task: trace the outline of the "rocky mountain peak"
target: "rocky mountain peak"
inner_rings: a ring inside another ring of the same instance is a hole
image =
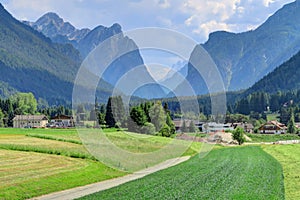
[[[39,31],[44,33],[47,36],[51,38],[51,37],[55,37],[57,35],[67,35],[71,34],[76,30],[74,26],[73,26],[68,22],[66,22],[55,13],[51,12],[50,12],[48,13],[47,13],[37,20],[33,25],[34,28]]]

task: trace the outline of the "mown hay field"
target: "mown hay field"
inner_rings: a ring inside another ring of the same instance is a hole
[[[8,129],[2,128],[0,132],[0,199],[24,199],[66,189],[84,185],[116,177],[122,176],[128,173],[117,169],[112,168],[98,161],[85,147],[78,134],[76,129]],[[120,132],[113,129],[109,129],[105,131],[106,136],[117,146],[131,152],[136,153],[154,152],[168,144],[173,139],[150,136],[145,137],[137,134]],[[194,143],[185,153],[185,155],[191,155],[197,153],[201,145],[200,143]],[[87,131],[92,132],[92,129]]]

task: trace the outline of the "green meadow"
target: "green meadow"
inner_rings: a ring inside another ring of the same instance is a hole
[[[196,142],[188,143],[186,141],[154,136],[143,135],[110,129],[105,129],[102,134],[117,147],[133,154],[139,154],[156,153],[172,144],[190,146],[181,154],[193,156],[190,160],[173,167],[152,174],[138,180],[127,183],[111,189],[87,196],[82,199],[296,199],[300,199],[300,167],[300,144],[282,145],[254,145],[226,147],[217,144],[204,158],[200,158],[198,154],[203,144]],[[0,199],[25,199],[50,193],[126,175],[131,171],[108,165],[104,162],[99,162],[99,158],[90,154],[85,143],[89,142],[84,138],[96,133],[95,129],[83,129],[78,131],[74,129],[0,129]],[[272,136],[253,135],[252,138],[254,143],[261,142],[293,139],[297,136]],[[161,159],[171,158],[173,154],[171,153]],[[148,165],[141,165],[138,167],[147,167],[155,164],[155,162]]]
[[[93,156],[89,152],[82,143],[76,129],[15,129],[10,128],[6,129],[0,129],[0,199],[25,199],[45,194],[101,181],[122,176],[128,174],[128,172],[110,167],[100,162]],[[130,152],[137,153],[141,153],[154,152],[168,144],[173,139],[152,136],[146,137],[141,137],[137,134],[131,133],[125,133],[112,129],[108,129],[103,132],[117,147],[123,148]],[[195,155],[200,147],[201,143],[196,143],[191,145],[183,155]],[[181,144],[186,141],[180,141]],[[89,131],[94,132],[91,128]]]
[[[284,199],[284,186],[282,172],[282,168],[279,162],[270,155],[265,152],[258,146],[247,146],[243,147],[220,148],[212,150],[206,157],[202,158],[195,156],[189,160],[176,166],[155,173],[138,180],[127,183],[120,186],[97,193],[81,198],[90,200],[102,199],[254,199],[258,200],[273,199]]]

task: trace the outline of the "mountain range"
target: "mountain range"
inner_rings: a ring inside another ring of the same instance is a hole
[[[110,45],[105,47],[111,50],[113,54],[118,54],[123,51],[120,49],[134,49],[116,59],[109,65],[102,76],[102,78],[113,86],[115,86],[122,77],[124,75],[137,66],[141,66],[141,71],[138,72],[143,75],[143,79],[151,82],[155,82],[144,65],[143,59],[140,54],[139,50],[134,41],[123,34],[121,26],[116,23],[109,27],[105,27],[100,25],[91,30],[87,28],[81,29],[76,29],[70,22],[66,22],[55,13],[49,12],[42,16],[35,22],[24,22],[51,39],[53,42],[63,44],[72,44],[80,53],[81,58],[86,58],[92,50],[93,50],[100,44],[109,39],[110,41],[106,43]],[[143,98],[157,98],[165,95],[164,91],[157,85],[153,84],[153,85],[143,86],[134,94]],[[127,94],[127,91],[122,91],[126,94]]]
[[[284,6],[266,20],[264,23],[254,30],[241,33],[233,33],[222,31],[215,32],[210,34],[208,41],[203,44],[199,44],[208,52],[214,61],[223,79],[226,90],[234,90],[247,89],[266,75],[271,72],[277,67],[297,53],[300,49],[300,1],[298,0]],[[191,65],[189,65],[187,79],[194,87],[196,93],[201,94],[207,93],[207,89],[204,83],[200,81],[201,77],[195,71]],[[193,56],[198,56],[197,54],[193,54]],[[191,57],[190,60],[195,59]]]
[[[33,92],[39,98],[43,98],[54,103],[62,101],[64,99],[70,99],[72,89],[71,84],[74,79],[77,70],[80,65],[79,59],[79,52],[70,45],[53,44],[50,39],[46,37],[42,34],[25,25],[14,18],[0,5],[0,73],[0,79],[1,85],[6,85],[10,87],[9,91],[15,90],[25,92]],[[4,95],[5,93],[0,94]]]
[[[143,66],[143,60],[136,45],[133,40],[123,35],[120,24],[115,24],[109,27],[98,26],[92,30],[86,29],[78,30],[68,22],[64,22],[59,16],[53,13],[47,13],[35,22],[21,22],[17,20],[0,5],[0,76],[0,96],[6,96],[16,91],[27,92],[32,92],[38,98],[42,98],[55,105],[60,104],[70,103],[73,89],[73,84],[80,66],[85,57],[99,44],[108,38],[112,38],[111,44],[108,48],[117,53],[123,49],[136,49],[120,57],[108,66],[100,80],[97,92],[98,99],[102,102],[106,102],[114,87],[118,80],[135,66]],[[161,96],[164,94],[160,87],[153,85],[155,93],[150,93],[141,90],[136,95],[145,98],[151,98],[152,96]],[[144,75],[149,79],[152,78],[144,66]],[[88,76],[95,76],[92,73]]]
[[[86,28],[78,29],[70,23],[66,22],[55,13],[47,13],[35,22],[21,22],[12,17],[0,3],[0,96],[7,96],[17,91],[28,92],[33,92],[35,96],[46,100],[51,104],[59,104],[71,101],[73,85],[78,70],[83,60],[100,44],[108,39],[112,40],[109,49],[116,54],[125,48],[136,49],[121,56],[108,66],[99,83],[97,94],[100,101],[105,102],[119,80],[136,66],[142,66],[140,71],[148,82],[152,82],[152,78],[148,73],[140,53],[134,41],[124,35],[120,24],[114,24],[110,27],[98,26],[91,30]],[[191,65],[191,61],[199,59],[198,48],[202,47],[210,54],[220,73],[227,90],[237,90],[249,88],[246,93],[258,91],[272,92],[295,89],[300,86],[300,82],[297,78],[297,73],[300,45],[300,0],[292,3],[285,5],[255,30],[241,33],[233,33],[222,31],[211,33],[207,42],[197,45],[190,57],[190,63],[184,65],[179,74],[183,75],[195,90],[197,94],[208,94],[208,89],[202,78]],[[135,91],[134,95],[144,98],[160,98],[165,96],[166,91],[157,85],[149,84]],[[133,83],[138,84],[143,80],[137,78]],[[172,77],[171,73],[167,78]]]

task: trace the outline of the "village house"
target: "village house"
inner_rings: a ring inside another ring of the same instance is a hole
[[[48,122],[48,118],[44,115],[16,115],[13,119],[13,127],[16,128],[31,128],[46,127],[46,126]]]
[[[51,117],[50,125],[48,126],[53,127],[73,127],[75,126],[75,122],[74,121],[73,116],[62,115],[58,115],[56,116],[52,118]]]
[[[261,126],[260,126],[259,130],[261,134],[282,134],[286,133],[287,129],[287,127],[283,124],[277,121],[269,121],[266,123]]]
[[[253,133],[254,129],[254,127],[251,123],[247,123],[241,122],[243,123],[232,123],[231,127],[232,126],[235,130],[238,126],[239,127],[243,128],[246,133]]]

